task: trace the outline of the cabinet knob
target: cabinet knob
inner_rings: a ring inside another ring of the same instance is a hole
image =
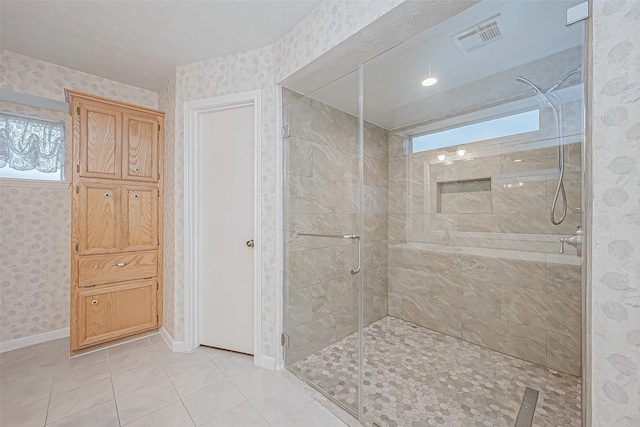
[[[246,241],[246,246],[250,248],[254,247],[254,241],[253,239]]]
[[[95,306],[96,305],[98,304],[98,301],[94,299],[95,300],[92,300],[91,304]]]
[[[110,193],[109,192],[105,192],[104,195],[105,198],[109,198],[110,197]]]
[[[134,172],[137,173],[138,173],[140,169],[138,168],[140,167],[136,167],[135,169],[134,167]]]
[[[133,197],[134,199],[138,199],[139,197],[139,195],[138,194],[134,194]]]

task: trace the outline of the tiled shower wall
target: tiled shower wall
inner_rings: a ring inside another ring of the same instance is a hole
[[[360,275],[352,276],[349,271],[357,266],[357,241],[332,238],[298,236],[298,232],[339,235],[358,234],[358,123],[357,118],[286,89],[283,95],[285,123],[289,125],[290,135],[285,141],[285,266],[285,329],[289,336],[287,363],[293,363],[355,332],[358,325],[358,290]],[[365,256],[362,270],[365,286],[364,316],[366,325],[387,315],[387,190],[388,164],[387,131],[367,123],[365,131],[364,187],[363,198]]]
[[[389,314],[428,328],[533,362],[576,375],[580,375],[581,355],[581,309],[580,260],[574,248],[567,246],[564,254],[559,254],[559,237],[574,234],[581,220],[581,103],[576,102],[566,106],[564,128],[567,135],[565,185],[568,202],[567,219],[557,227],[550,223],[549,212],[557,181],[558,166],[554,116],[546,109],[540,111],[540,131],[511,137],[463,145],[466,154],[459,158],[454,147],[448,152],[437,150],[408,154],[400,134],[389,135]],[[438,160],[438,154],[446,154],[446,161]]]

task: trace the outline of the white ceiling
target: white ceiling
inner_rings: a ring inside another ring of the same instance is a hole
[[[265,46],[277,41],[318,4],[318,0],[259,1],[255,0],[229,1],[52,1],[1,0],[0,5],[0,37],[2,48],[67,67],[147,89],[157,91],[168,78],[176,66]]]
[[[566,9],[583,0],[539,0],[535,1],[493,0],[484,0],[479,3],[428,29],[365,64],[365,120],[389,129],[405,126],[415,118],[402,112],[402,107],[413,105],[419,101],[464,85],[481,80],[509,69],[520,66],[582,44],[584,40],[584,24],[565,25]],[[358,112],[357,96],[358,74],[354,72],[314,92],[310,96],[356,116]],[[452,36],[499,13],[499,24],[504,37],[465,54],[461,53],[452,40]],[[432,72],[440,80],[434,87],[422,87],[420,83],[428,74],[429,64]],[[531,90],[514,82],[513,86],[525,91]],[[559,75],[549,77],[550,81],[559,79]]]

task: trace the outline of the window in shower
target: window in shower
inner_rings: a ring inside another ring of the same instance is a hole
[[[448,129],[411,137],[413,153],[454,146],[491,139],[531,132],[539,130],[539,126],[540,118],[539,109],[523,112]]]

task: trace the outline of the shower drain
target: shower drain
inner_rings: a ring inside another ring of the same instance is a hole
[[[514,427],[530,427],[532,426],[536,405],[538,399],[539,391],[528,387],[525,390],[522,401]]]

